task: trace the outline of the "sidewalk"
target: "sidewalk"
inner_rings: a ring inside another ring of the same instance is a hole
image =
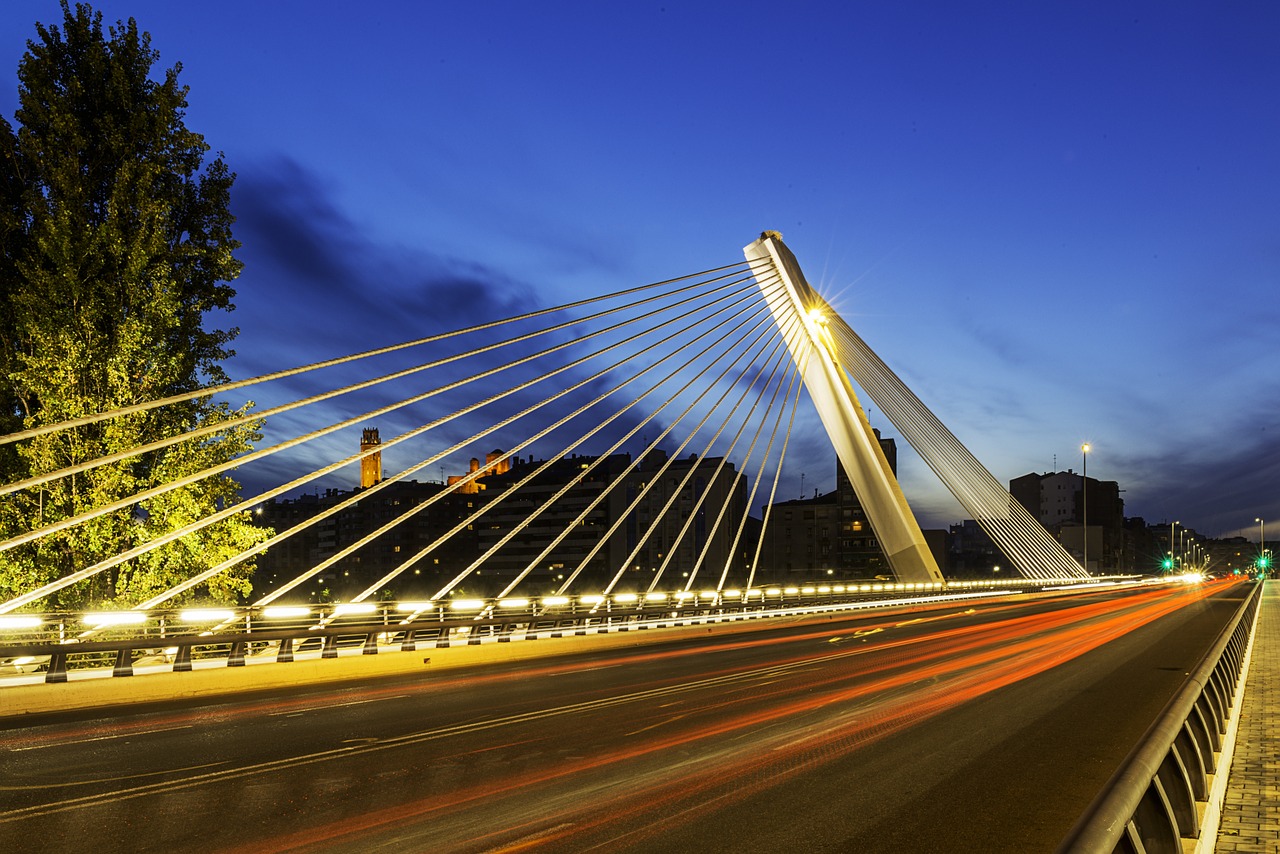
[[[1265,583],[1243,700],[1242,709],[1215,848],[1215,852],[1262,852],[1280,854],[1280,580],[1270,580]]]

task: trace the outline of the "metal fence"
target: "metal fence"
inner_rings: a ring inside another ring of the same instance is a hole
[[[1209,798],[1209,775],[1228,772],[1216,764],[1232,709],[1236,703],[1241,673],[1252,635],[1263,584],[1258,583],[1195,671],[1085,813],[1059,848],[1059,854],[1183,854],[1185,841],[1199,838],[1201,814]]]
[[[200,661],[243,667],[247,657],[289,663],[302,651],[337,658],[340,649],[360,649],[365,655],[396,646],[404,650],[654,628],[814,611],[873,607],[899,601],[944,601],[948,597],[1001,594],[1051,588],[1063,581],[954,581],[941,583],[859,582],[758,587],[747,590],[695,591],[494,599],[452,599],[445,601],[213,607],[144,611],[0,615],[0,672],[45,672],[45,682],[67,682],[69,670],[110,668],[113,676],[132,676],[135,664],[170,665],[175,672],[189,671]]]

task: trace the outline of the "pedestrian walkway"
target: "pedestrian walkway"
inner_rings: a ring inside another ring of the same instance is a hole
[[[1215,852],[1262,852],[1280,854],[1280,580],[1272,580],[1265,583],[1227,787]]]

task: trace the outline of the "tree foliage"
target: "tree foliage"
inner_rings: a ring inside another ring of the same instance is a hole
[[[239,275],[228,198],[234,178],[220,155],[205,163],[207,143],[184,125],[188,89],[178,83],[180,64],[151,77],[158,55],[132,18],[104,30],[100,12],[62,0],[63,26],[40,26],[18,68],[19,104],[14,123],[0,119],[0,431],[9,433],[197,389],[226,378],[221,366],[236,329],[206,329],[207,312],[233,309],[231,281]],[[239,484],[225,476],[214,476],[0,554],[0,602],[159,536],[237,500]],[[231,459],[258,439],[252,422],[106,465],[0,498],[0,538],[12,537]],[[206,397],[0,446],[0,478],[7,484],[240,415]],[[46,607],[136,603],[264,538],[242,514],[60,592]],[[209,583],[210,595],[225,600],[248,594],[251,562]]]

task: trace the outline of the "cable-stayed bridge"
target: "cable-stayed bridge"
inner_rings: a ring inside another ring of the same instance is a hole
[[[3,442],[75,443],[80,434],[195,399],[282,387],[266,408],[112,453],[61,465],[0,488],[5,497],[28,497],[94,470],[196,449],[222,431],[264,420],[264,442],[231,460],[38,523],[0,543],[0,559],[52,542],[74,547],[78,531],[102,520],[151,532],[113,553],[32,578],[0,603],[0,659],[19,669],[43,655],[46,684],[0,688],[52,719],[0,737],[11,798],[0,810],[0,842],[45,844],[42,828],[93,828],[103,851],[219,844],[250,850],[423,850],[711,849],[752,839],[758,851],[846,843],[844,850],[1048,850],[1085,814],[1078,850],[1112,850],[1098,838],[1169,839],[1199,834],[1198,816],[1258,597],[1242,585],[1098,586],[814,291],[778,235],[767,232],[731,264],[606,295],[2,437]],[[1009,598],[941,576],[854,385],[882,411],[992,538],[1026,587],[1072,586],[1075,594]],[[823,580],[779,571],[778,544],[807,534],[785,517],[814,505],[778,500],[795,426],[818,413],[853,499],[837,505],[841,530],[871,542],[877,560]],[[378,656],[400,677],[303,690],[289,678],[224,684],[246,658],[290,662],[308,644],[327,660],[354,634],[366,655],[393,645],[433,656]],[[471,669],[480,643],[595,634],[578,652]],[[1177,743],[1143,742],[1155,763],[1128,774],[1117,807],[1085,808],[1156,717]],[[246,488],[210,513],[161,515],[181,489],[234,471]],[[101,723],[55,713],[125,703],[117,684],[155,685],[168,705]],[[172,678],[68,680],[69,656],[115,660],[114,676],[162,659]],[[261,513],[271,524],[208,555],[192,555],[193,536]],[[130,567],[168,549],[186,557],[188,571],[176,583],[150,584]],[[88,613],[56,605],[89,585],[116,592],[114,609]],[[251,605],[217,599],[218,583],[258,563]],[[183,692],[243,690],[248,684],[272,693],[221,702],[213,713]],[[1020,813],[1037,836],[1017,834],[989,805],[1029,801]],[[1101,758],[1064,786],[1059,771],[1085,754]],[[647,646],[620,632],[669,627]],[[921,780],[966,780],[939,798]],[[317,586],[342,583],[337,601],[317,602]],[[790,826],[796,803],[823,820]],[[1098,702],[1098,673],[1113,682],[1109,702]],[[325,486],[358,471],[359,490]],[[191,808],[190,794],[235,811]],[[933,821],[908,813],[924,797]],[[117,821],[134,804],[147,821]]]
[[[0,603],[0,615],[43,602],[237,514],[244,514],[360,465],[364,488],[167,588],[125,604],[141,609],[162,607],[343,513],[493,442],[504,441],[504,450],[409,503],[399,493],[389,518],[327,557],[272,586],[255,604],[286,601],[311,580],[417,518],[448,512],[457,520],[348,598],[361,603],[430,565],[478,527],[501,534],[480,539],[472,560],[431,574],[441,582],[428,599],[442,599],[488,575],[487,593],[503,598],[531,588],[540,593],[611,593],[636,586],[625,571],[644,563],[643,591],[748,588],[755,584],[763,535],[749,523],[751,507],[761,507],[763,528],[768,531],[791,435],[805,397],[812,398],[888,564],[899,582],[940,582],[942,578],[850,382],[855,382],[910,443],[1027,579],[1084,579],[1087,574],[960,443],[811,286],[778,235],[769,232],[746,248],[743,262],[374,350],[4,436],[6,443],[61,436],[209,394],[225,395],[309,374],[350,376],[352,367],[369,365],[371,375],[219,424],[5,484],[3,494],[34,490],[96,467],[179,450],[209,432],[264,418],[269,442],[229,462],[44,524],[0,542],[0,554],[25,548],[45,538],[71,537],[78,526],[111,514],[127,518],[174,489],[232,470],[242,473],[311,448],[333,448],[332,439],[388,418],[414,425],[396,435],[364,442],[360,450],[247,494],[241,500],[90,565],[35,583]],[[361,392],[403,389],[408,382],[416,392],[361,410]],[[379,356],[426,353],[410,366],[376,374]],[[312,428],[284,438],[270,427],[278,421]],[[345,416],[321,427],[308,420],[311,412]],[[554,591],[539,572],[550,561],[556,565]],[[412,463],[381,471],[391,453]]]

